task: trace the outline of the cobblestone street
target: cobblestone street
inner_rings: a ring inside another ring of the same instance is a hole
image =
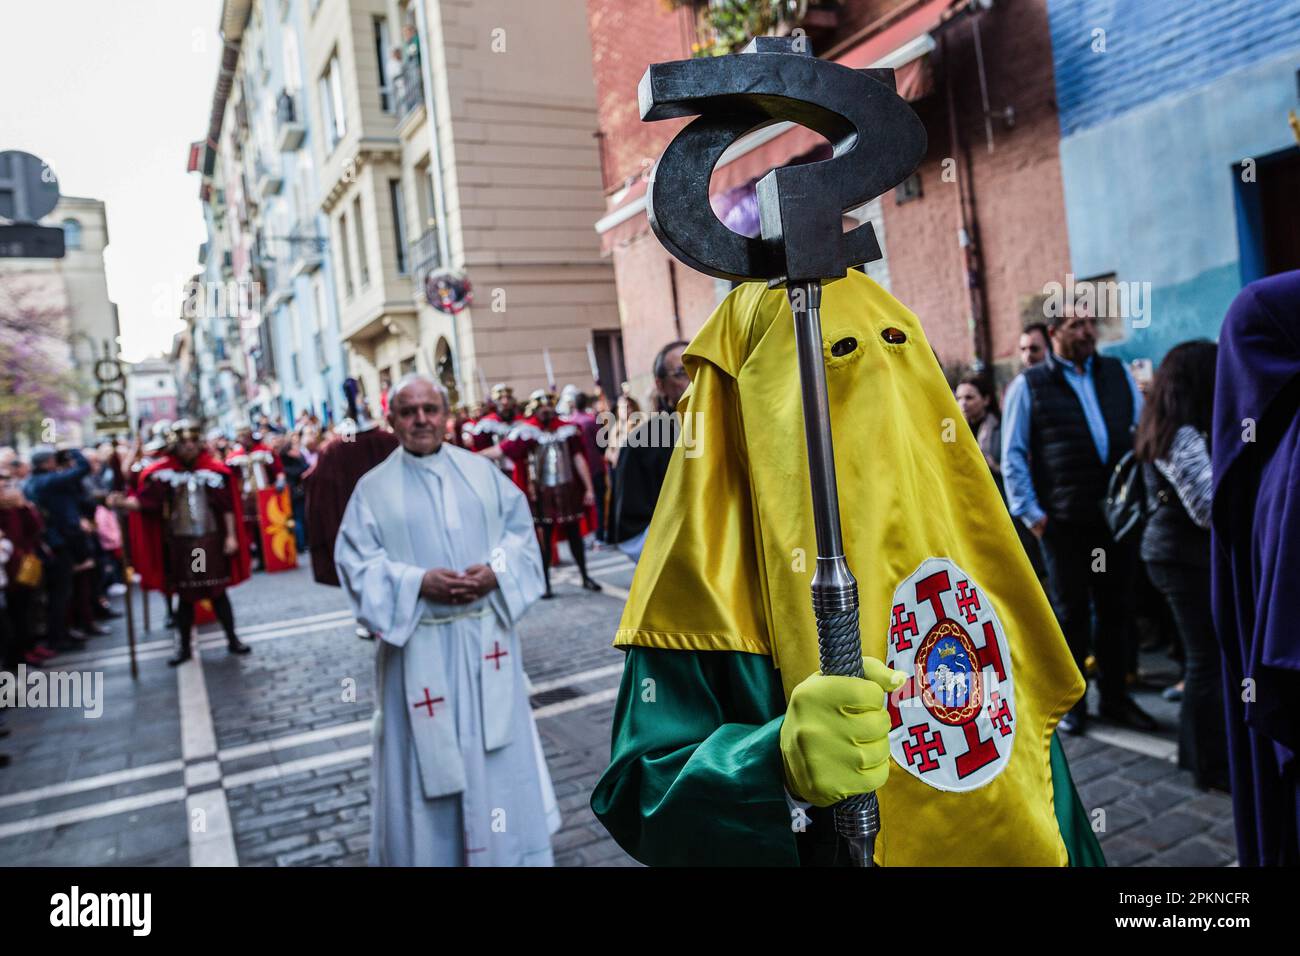
[[[155,595],[151,608],[152,630],[138,636],[139,680],[131,680],[124,623],[116,619],[112,636],[94,639],[85,653],[57,658],[49,669],[103,673],[103,716],[89,720],[80,710],[23,708],[6,711],[11,736],[2,742],[14,762],[0,773],[0,863],[7,865],[365,865],[369,839],[370,724],[373,705],[373,644],[358,639],[341,591],[313,584],[304,563],[298,571],[259,575],[231,592],[241,636],[254,650],[248,657],[227,656],[221,634],[206,627],[202,658],[174,670],[166,666],[172,640],[161,628],[162,604]],[[617,551],[590,555],[593,572],[606,589],[598,595],[579,589],[571,563],[557,570],[556,600],[537,604],[521,626],[534,709],[564,821],[553,842],[558,866],[636,865],[610,839],[587,806],[592,788],[608,757],[611,716],[623,655],[610,646],[633,570]],[[1160,736],[1123,733],[1095,724],[1087,738],[1065,740],[1074,778],[1112,865],[1224,865],[1234,860],[1230,803],[1225,795],[1202,795],[1173,761],[1173,723],[1166,707]],[[1142,701],[1154,711],[1157,694]]]

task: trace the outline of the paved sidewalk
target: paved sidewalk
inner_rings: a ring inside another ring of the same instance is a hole
[[[163,631],[161,599],[153,597],[150,633],[138,637],[140,680],[130,679],[123,622],[114,620],[114,635],[93,640],[85,653],[55,660],[50,669],[103,675],[103,716],[89,719],[80,709],[18,708],[6,713],[12,735],[0,744],[15,759],[0,775],[0,863],[11,865],[365,865],[368,851],[369,730],[374,698],[373,644],[359,639],[340,590],[315,585],[305,567],[277,575],[260,574],[231,592],[241,637],[254,648],[248,657],[228,656],[221,635],[205,628],[201,661],[170,669],[171,636]],[[588,807],[591,789],[607,762],[612,710],[624,655],[609,646],[633,572],[630,563],[614,550],[589,555],[593,573],[607,588],[601,595],[581,590],[571,565],[556,571],[556,600],[539,602],[521,628],[527,671],[533,686],[532,704],[564,818],[554,840],[557,865],[637,865],[612,842]],[[1168,758],[1170,736],[1109,735],[1099,726],[1094,737],[1064,741],[1081,798],[1096,817],[1111,865],[1223,865],[1233,859],[1230,806],[1226,797],[1201,795]]]
[[[231,591],[240,635],[254,650],[248,657],[229,657],[219,632],[208,626],[200,637],[203,659],[173,670],[165,665],[173,640],[162,628],[162,599],[151,599],[152,632],[137,635],[141,679],[130,679],[124,621],[112,621],[113,635],[92,640],[86,651],[54,660],[49,670],[102,675],[104,707],[100,718],[87,718],[81,710],[17,708],[5,713],[12,734],[2,744],[14,763],[0,773],[0,862],[11,865],[365,864],[368,850],[369,730],[374,698],[373,643],[358,639],[341,591],[316,585],[305,567],[293,572],[259,576]],[[521,627],[526,668],[535,689],[532,701],[564,821],[553,842],[559,865],[633,864],[598,825],[587,804],[591,788],[608,759],[608,733],[623,655],[609,646],[632,568],[616,551],[591,555],[592,567],[610,587],[605,595],[579,589],[571,566],[556,569],[556,600],[539,603]]]

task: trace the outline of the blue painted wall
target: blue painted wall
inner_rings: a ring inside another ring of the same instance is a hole
[[[1300,48],[1300,0],[1048,0],[1057,97],[1063,136],[1091,127],[1148,103],[1205,86],[1230,73]],[[1106,53],[1094,53],[1094,29],[1105,31]]]
[[[1300,64],[1300,0],[1048,0],[1062,134],[1061,155],[1072,269],[1079,279],[1114,273],[1118,281],[1151,283],[1150,325],[1125,324],[1123,339],[1105,350],[1126,359],[1144,357],[1159,361],[1171,346],[1193,337],[1216,337],[1225,310],[1242,284],[1243,246],[1249,259],[1249,237],[1238,233],[1251,222],[1250,185],[1241,182],[1242,160],[1297,147],[1286,121],[1287,110],[1300,110],[1296,79]],[[1093,52],[1094,29],[1105,30],[1106,52]]]

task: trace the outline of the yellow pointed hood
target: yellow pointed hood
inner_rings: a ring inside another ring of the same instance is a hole
[[[1053,813],[1049,745],[1056,723],[1083,693],[1084,685],[971,431],[965,423],[917,318],[868,277],[852,271],[823,290],[822,329],[846,557],[858,582],[863,650],[912,676],[901,698],[891,702],[893,771],[880,796],[883,823],[876,856],[884,864],[1065,865],[1066,856]],[[696,651],[730,650],[771,655],[787,694],[819,665],[809,588],[816,554],[792,318],[785,292],[751,282],[731,292],[684,354],[693,383],[681,402],[682,437],[675,449],[615,643]]]

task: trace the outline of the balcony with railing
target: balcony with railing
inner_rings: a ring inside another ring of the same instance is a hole
[[[417,58],[407,58],[403,63],[401,70],[395,79],[399,120],[403,120],[412,112],[424,104],[424,94],[421,73],[421,61]]]
[[[283,175],[278,168],[278,162],[268,165],[259,158],[255,164],[255,174],[258,194],[263,200],[272,195],[279,194],[283,186]]]
[[[433,226],[409,246],[408,267],[416,295],[419,299],[424,297],[425,281],[429,273],[441,267],[441,261],[437,228]]]
[[[297,100],[293,93],[283,89],[278,97],[276,114],[277,120],[278,148],[282,153],[299,149],[305,137],[305,130]]]
[[[262,291],[265,313],[272,313],[282,304],[294,296],[293,275],[289,270],[281,267],[277,269],[277,263],[267,260],[263,260],[261,266],[263,287]]]
[[[288,237],[292,261],[292,275],[297,276],[306,273],[312,273],[319,269],[322,263],[327,239],[318,232],[314,217],[309,217],[295,224]]]

